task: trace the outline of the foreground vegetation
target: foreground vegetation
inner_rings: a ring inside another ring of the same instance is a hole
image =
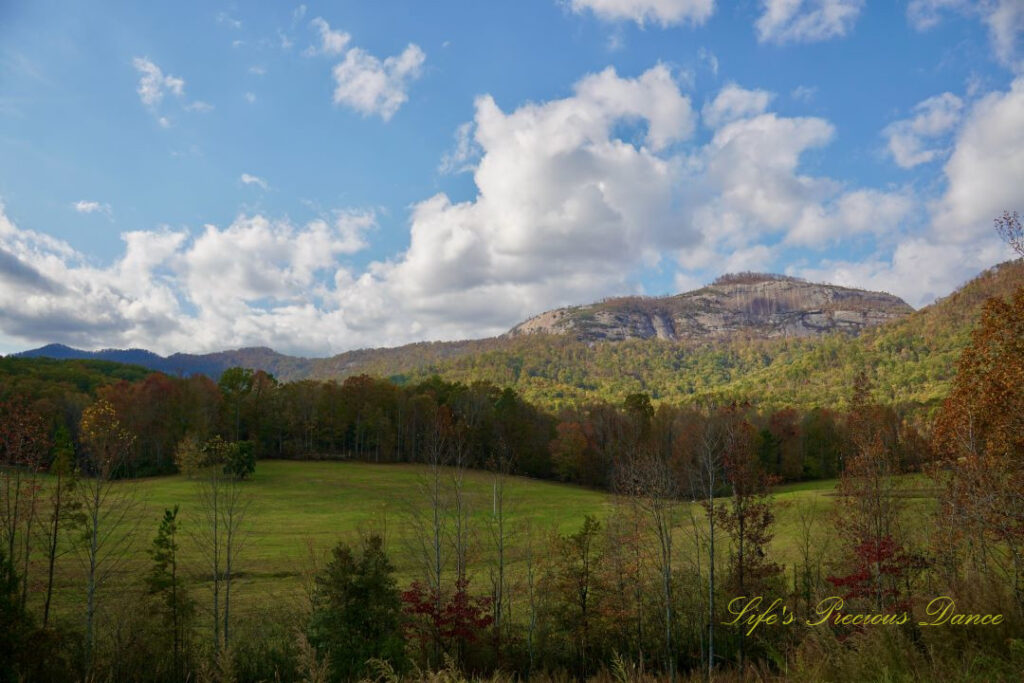
[[[765,409],[747,400],[656,406],[647,393],[630,393],[619,405],[600,402],[549,414],[508,388],[431,379],[409,387],[361,376],[340,384],[305,381],[281,385],[268,375],[236,368],[213,383],[204,377],[66,381],[44,368],[0,389],[0,677],[15,680],[217,680],[578,679],[1017,680],[1024,665],[1024,286],[985,302],[948,392],[932,421],[900,411],[862,369],[845,386],[844,408]],[[1024,233],[1016,216],[1004,216],[1019,246],[1024,255]],[[362,460],[292,463],[258,458],[276,453],[309,460]],[[526,479],[521,474],[584,483],[590,488]],[[111,371],[96,365],[76,367],[89,379]],[[174,476],[138,480],[140,473],[173,471]]]

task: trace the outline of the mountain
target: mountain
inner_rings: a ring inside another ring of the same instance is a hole
[[[504,336],[509,337],[540,333],[570,335],[582,341],[614,341],[655,338],[672,341],[728,340],[738,336],[766,338],[813,336],[838,331],[855,334],[865,328],[903,317],[914,310],[902,300],[889,294],[807,282],[797,278],[761,273],[725,275],[703,289],[668,297],[631,297],[608,299],[598,304],[565,308],[545,312],[514,327]]]
[[[455,382],[487,381],[514,388],[527,399],[551,409],[596,398],[619,402],[631,392],[647,392],[655,399],[674,402],[749,400],[766,404],[804,407],[844,405],[854,376],[863,369],[871,374],[879,400],[933,408],[945,397],[959,357],[987,297],[1007,297],[1024,283],[1024,261],[1017,260],[990,269],[945,298],[916,312],[892,295],[756,274],[723,277],[701,290],[669,297],[612,299],[592,305],[561,309],[527,320],[500,337],[470,341],[417,343],[395,348],[356,350],[321,359],[295,358],[262,347],[202,355],[177,354],[164,358],[141,350],[84,352],[54,345],[20,355],[106,359],[136,363],[171,374],[205,373],[216,378],[225,368],[239,365],[266,370],[283,381],[302,379],[339,379],[363,373],[389,378],[398,383],[416,383],[437,374]]]
[[[723,276],[703,289],[668,297],[626,297],[551,311],[522,322],[500,338],[451,342],[425,342],[390,348],[355,350],[324,359],[310,359],[283,355],[263,346],[206,354],[174,354],[166,358],[142,349],[83,351],[59,344],[52,344],[14,356],[103,360],[137,365],[172,375],[204,374],[216,378],[227,368],[238,366],[264,370],[285,381],[307,378],[338,378],[362,372],[394,370],[393,374],[444,363],[458,357],[502,347],[508,339],[534,334],[566,335],[583,342],[619,341],[655,338],[670,341],[728,340],[741,335],[748,338],[804,337],[838,331],[855,334],[868,327],[909,314],[914,310],[900,299],[888,294],[813,283],[780,275],[747,273]]]
[[[877,399],[931,412],[945,397],[959,357],[988,297],[1008,298],[1016,288],[1024,286],[1024,261],[1018,260],[990,268],[948,296],[918,311],[897,315],[880,324],[863,326],[855,336],[841,324],[828,331],[809,335],[769,336],[774,327],[745,327],[721,338],[710,336],[671,342],[652,336],[613,341],[589,339],[577,330],[570,332],[509,334],[499,338],[452,344],[424,344],[392,349],[359,352],[359,358],[346,354],[315,362],[315,377],[339,377],[362,372],[413,384],[437,374],[453,381],[471,382],[485,380],[514,388],[528,400],[553,408],[598,398],[619,402],[629,393],[646,392],[656,399],[673,402],[750,400],[758,403],[806,408],[845,405],[855,375],[865,369],[872,378]]]
[[[14,357],[97,360],[140,366],[152,370],[175,376],[204,374],[215,379],[227,368],[240,366],[264,370],[279,377],[298,378],[309,376],[312,370],[312,360],[285,355],[264,347],[246,348],[207,354],[188,354],[178,353],[165,357],[143,349],[84,351],[60,344],[50,344],[43,347],[15,354]]]

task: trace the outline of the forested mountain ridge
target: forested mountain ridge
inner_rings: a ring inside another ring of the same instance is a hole
[[[564,335],[520,335],[472,354],[407,371],[403,378],[414,381],[434,373],[456,381],[486,379],[515,387],[526,399],[545,405],[567,405],[580,400],[604,398],[618,402],[633,392],[646,392],[657,400],[688,403],[707,401],[742,400],[773,406],[845,406],[854,376],[865,369],[876,387],[877,399],[887,403],[911,403],[929,408],[937,406],[947,393],[961,350],[966,346],[985,301],[991,297],[1008,298],[1017,287],[1024,286],[1024,260],[1000,264],[984,272],[947,297],[904,317],[863,330],[857,337],[839,331],[827,335],[770,339],[738,334],[730,341],[711,340],[695,343],[666,342],[655,338],[608,342],[581,342]],[[396,372],[396,367],[380,364],[365,371],[384,376]]]
[[[171,375],[201,373],[216,378],[226,367],[239,366],[265,370],[284,382],[306,378],[339,379],[363,373],[392,379],[398,383],[415,382],[437,374],[451,381],[487,381],[514,388],[526,399],[551,408],[599,398],[619,401],[631,392],[647,392],[655,399],[686,403],[740,399],[766,404],[802,407],[845,404],[853,376],[863,368],[872,376],[879,401],[935,406],[946,395],[955,364],[987,297],[1006,297],[1024,282],[1024,262],[1017,260],[990,269],[945,298],[915,312],[894,296],[828,286],[833,298],[824,300],[811,284],[785,278],[746,274],[676,298],[704,300],[747,287],[745,304],[737,294],[731,306],[740,317],[745,306],[754,310],[750,315],[791,316],[828,315],[842,320],[846,311],[857,311],[870,318],[888,317],[877,325],[864,324],[855,337],[842,323],[812,334],[785,334],[785,324],[766,323],[759,328],[734,327],[727,335],[671,340],[654,335],[628,338],[579,339],[577,334],[515,334],[489,339],[454,342],[424,342],[393,348],[356,350],[321,359],[296,358],[260,348],[201,355],[176,354],[166,358],[140,351],[79,352],[55,345],[18,355],[80,357],[136,363]],[[796,294],[782,303],[754,303],[758,297],[749,293],[757,288],[795,291],[808,302],[818,295],[817,308],[799,308]],[[615,312],[634,299],[617,299],[583,308]],[[640,299],[641,306],[662,305],[663,299]]]
[[[730,340],[738,335],[767,338],[812,336],[838,331],[856,334],[865,328],[903,317],[914,310],[902,300],[889,294],[807,282],[793,277],[756,273],[725,275],[699,290],[667,297],[627,297],[608,299],[597,304],[556,309],[534,317],[512,328],[505,336],[510,337],[540,333],[570,335],[581,341],[594,341],[656,338],[673,341]]]
[[[521,323],[497,339],[415,343],[398,347],[354,350],[319,360],[285,355],[263,347],[245,348],[206,354],[175,353],[167,358],[143,349],[84,351],[56,343],[13,356],[102,360],[139,365],[170,375],[205,374],[214,378],[229,367],[239,366],[265,370],[282,380],[347,376],[363,372],[367,366],[391,366],[404,371],[503,346],[504,340],[528,333],[547,332],[558,334],[573,330],[572,338],[582,341],[616,341],[653,338],[675,341],[758,336],[767,338],[821,334],[837,330],[855,333],[866,327],[908,314],[914,310],[899,298],[886,294],[813,283],[778,275],[747,273],[722,276],[710,285],[699,290],[668,297],[624,297],[544,313]],[[545,325],[543,321],[556,317],[559,324]]]

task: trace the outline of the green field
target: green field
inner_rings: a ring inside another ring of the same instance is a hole
[[[246,541],[237,564],[239,575],[233,587],[233,610],[239,616],[273,613],[275,608],[293,608],[302,601],[306,582],[315,561],[340,540],[352,542],[369,533],[383,533],[402,586],[419,575],[414,557],[410,518],[427,507],[421,488],[426,479],[427,468],[414,465],[335,462],[259,461],[254,479],[243,484],[250,503],[246,519]],[[132,547],[107,585],[107,593],[123,593],[128,586],[139,586],[149,564],[147,552],[164,508],[180,505],[182,567],[194,597],[204,606],[212,584],[193,535],[202,524],[196,482],[179,475],[117,483],[133,500],[129,527],[134,529]],[[604,519],[614,506],[614,498],[607,493],[564,484],[513,477],[505,482],[507,520],[517,535],[511,540],[512,572],[516,573],[516,550],[528,528],[541,538],[553,532],[565,533],[577,530],[587,513]],[[813,553],[829,553],[835,480],[784,485],[777,489],[777,532],[773,550],[778,562],[788,565],[798,562],[809,537]],[[488,564],[494,476],[488,472],[467,471],[464,478],[476,548],[470,572],[479,591],[489,586]],[[56,611],[69,615],[79,610],[83,598],[82,565],[73,550],[61,562]],[[700,520],[703,509],[683,504],[678,509],[678,561],[681,567],[691,562],[693,518]],[[41,562],[34,569],[33,586],[42,575]],[[926,509],[915,500],[908,508]]]
[[[315,561],[340,540],[356,543],[362,534],[383,534],[403,585],[417,574],[411,557],[408,519],[415,511],[427,508],[421,489],[428,471],[424,467],[401,464],[380,465],[337,461],[305,462],[260,460],[255,476],[242,484],[249,502],[244,525],[246,536],[236,567],[240,575],[232,589],[238,614],[275,605],[285,605],[302,597],[304,578]],[[180,505],[182,566],[196,597],[202,601],[209,592],[209,574],[193,536],[203,524],[197,482],[180,475],[119,482],[116,486],[129,494],[131,513],[125,527],[133,529],[131,548],[108,583],[108,588],[139,583],[149,566],[148,551],[165,508]],[[587,513],[602,516],[612,503],[605,493],[574,486],[510,476],[506,482],[506,513],[512,525],[528,524],[540,534],[550,530],[566,532],[578,527]],[[492,513],[493,474],[469,470],[465,474],[465,490],[480,553],[488,538],[487,525]],[[83,597],[81,560],[72,549],[60,562],[57,612],[77,610]],[[33,585],[43,576],[41,557],[33,569]]]

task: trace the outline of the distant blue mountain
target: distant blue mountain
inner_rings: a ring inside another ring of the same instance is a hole
[[[266,371],[284,380],[307,375],[309,371],[310,359],[287,356],[264,347],[240,349],[207,354],[186,354],[178,353],[165,357],[143,349],[107,349],[96,351],[88,351],[77,349],[61,344],[49,344],[42,347],[14,354],[15,357],[43,357],[57,359],[94,359],[136,365],[174,376],[185,376],[203,374],[216,380],[226,368],[239,366]]]

